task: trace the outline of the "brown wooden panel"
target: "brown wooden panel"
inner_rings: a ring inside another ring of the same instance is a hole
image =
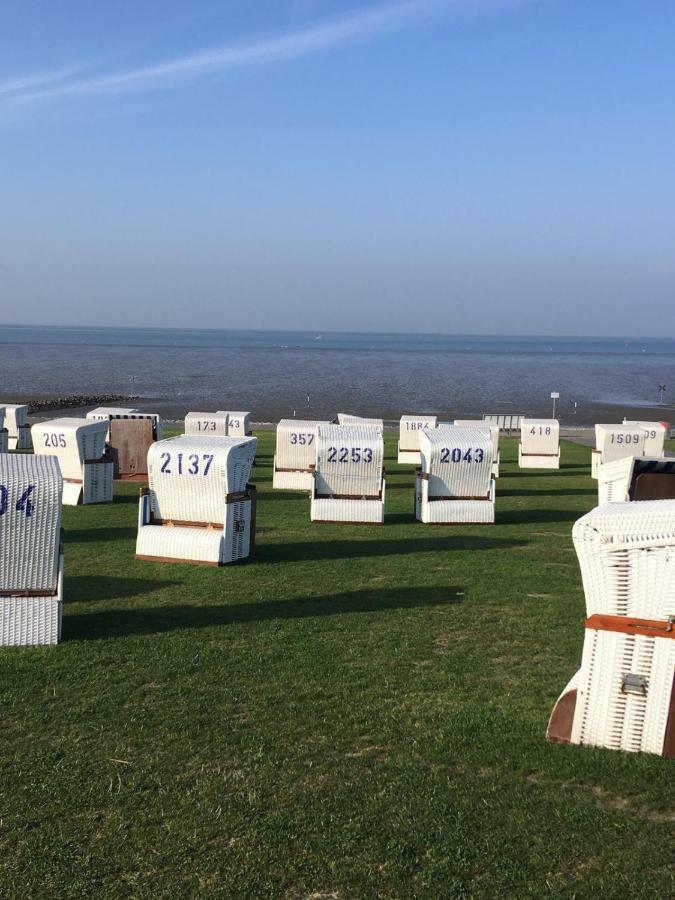
[[[116,469],[116,476],[142,475],[147,474],[147,458],[148,450],[154,440],[153,433],[153,422],[149,419],[112,419],[110,423],[110,443],[115,461]]]
[[[551,716],[548,728],[547,735],[548,740],[552,742],[570,743],[573,722],[577,697],[577,689],[572,689],[559,698]]]
[[[665,499],[675,499],[675,473],[657,472],[652,473],[640,473],[635,480],[631,493],[631,499],[637,501],[641,501]]]

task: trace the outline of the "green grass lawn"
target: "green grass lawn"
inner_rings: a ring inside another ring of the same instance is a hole
[[[547,744],[544,729],[556,698],[580,663],[585,604],[570,533],[573,521],[596,504],[596,485],[590,478],[590,448],[565,443],[560,472],[518,472],[516,441],[504,440],[495,526],[441,527],[419,525],[413,518],[413,469],[395,464],[395,435],[387,435],[387,511],[385,527],[311,525],[308,497],[270,489],[274,432],[261,433],[255,481],[259,489],[257,554],[254,560],[220,569],[134,561],[138,485],[117,485],[114,506],[64,509],[66,572],[63,642],[59,647],[0,651],[2,712],[0,897],[271,898],[638,897],[672,896],[673,764],[656,757]]]

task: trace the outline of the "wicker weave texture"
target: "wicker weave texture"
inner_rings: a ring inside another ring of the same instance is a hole
[[[313,472],[291,471],[281,471],[275,467],[273,475],[273,488],[279,490],[300,491],[302,492],[311,491],[314,483],[314,477]]]
[[[493,447],[490,435],[481,430],[447,425],[431,431],[423,432],[420,436],[421,462],[422,472],[428,475],[429,489],[428,494],[429,498],[459,499],[488,497],[492,483],[492,461]]]
[[[383,432],[377,425],[351,425],[347,426],[322,424],[316,427],[316,466],[315,495],[320,496],[336,495],[373,498],[380,494],[383,478],[383,459],[384,455]]]
[[[179,526],[169,527],[162,525],[142,524],[138,532],[136,548],[137,555],[162,559],[184,561],[202,562],[221,565],[248,557],[250,550],[252,505],[249,498],[226,505],[224,529]],[[147,512],[147,506],[143,507],[143,501],[148,498],[141,498],[141,519]]]
[[[525,454],[520,443],[519,448],[518,464],[521,469],[560,469],[560,451],[555,455]]]
[[[351,414],[343,413],[337,413],[338,425],[373,425],[379,427],[382,431],[384,428],[384,424],[383,419],[379,418],[363,417]]]
[[[324,522],[363,524],[382,524],[384,520],[385,497],[385,483],[382,482],[382,499],[378,500],[325,498],[312,496],[310,510],[311,521]]]
[[[0,518],[0,592],[43,590],[57,591],[58,574],[62,483],[58,460],[53,456],[16,455],[7,454],[0,456],[0,503],[6,510]]]
[[[184,427],[184,431],[185,435],[227,436],[228,432],[228,414],[225,412],[190,412],[185,416]]]
[[[153,443],[148,452],[148,472],[152,514],[158,519],[215,523],[224,523],[226,512],[226,495],[245,492],[255,455],[257,439],[252,437],[244,438],[195,436],[185,435]]]
[[[0,595],[0,646],[18,646],[51,645],[57,643],[61,640],[63,595],[63,556],[59,560],[59,573],[55,595],[48,597],[35,597]]]
[[[276,428],[275,478],[277,469],[286,470],[298,470],[302,472],[310,472],[310,466],[314,466],[316,462],[316,428],[320,425],[328,425],[326,421],[287,419],[281,419]]]
[[[403,415],[400,420],[399,427],[399,440],[398,444],[399,452],[412,451],[419,451],[420,447],[419,440],[419,431],[437,428],[437,417],[430,415]]]
[[[495,522],[495,483],[493,478],[490,483],[489,495],[483,500],[469,499],[434,499],[429,497],[429,481],[418,472],[416,477],[415,510],[417,520],[425,524],[490,524]]]

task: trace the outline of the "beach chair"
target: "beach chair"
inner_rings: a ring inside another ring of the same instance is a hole
[[[383,419],[379,418],[364,417],[343,413],[337,413],[337,424],[342,425],[373,425],[379,427],[383,432],[384,426]]]
[[[521,439],[519,445],[519,468],[524,469],[560,469],[559,421],[552,419],[544,419],[522,418],[520,423]]]
[[[188,435],[228,436],[228,412],[190,412],[185,416],[184,427],[184,433]]]
[[[0,405],[0,453],[7,453],[9,449],[9,437],[8,430],[4,427],[5,415],[5,407]]]
[[[474,524],[493,523],[495,519],[495,480],[492,473],[493,447],[491,436],[484,431],[472,428],[443,425],[436,429],[424,431],[420,434],[421,468],[416,472],[415,503],[416,518],[426,524]]]
[[[403,415],[400,420],[397,460],[399,464],[412,464],[419,465],[421,461],[419,443],[419,431],[437,428],[437,417],[429,415]]]
[[[251,413],[244,411],[229,411],[225,412],[219,412],[219,415],[227,415],[227,435],[231,437],[237,437],[252,436],[252,430]]]
[[[316,428],[316,465],[311,490],[310,516],[312,521],[361,524],[382,524],[384,519],[385,492],[383,431],[376,425],[349,425],[319,424]]]
[[[255,545],[256,489],[248,481],[255,456],[257,439],[252,437],[194,436],[183,435],[153,443],[148,452],[149,487],[141,490],[136,558],[146,560],[172,562],[191,562],[221,566],[250,556]]]
[[[159,414],[136,411],[117,411],[110,407],[108,414],[109,427],[108,440],[115,468],[115,477],[124,480],[145,480],[147,476],[147,464],[149,448],[153,443],[162,439],[163,433],[163,424]]]
[[[5,426],[8,432],[8,450],[28,450],[32,449],[31,433],[31,427],[28,421],[28,406],[23,404],[5,404]]]
[[[640,501],[663,499],[675,499],[675,459],[668,459],[664,457],[626,457],[600,465],[598,475],[598,505],[613,502]]]
[[[643,427],[620,424],[595,424],[595,447],[592,451],[591,464],[591,474],[593,478],[598,479],[600,466],[618,459],[645,455],[645,436]]]
[[[573,538],[581,569],[587,612],[581,666],[559,697],[549,721],[547,733],[549,740],[629,751],[642,751],[667,756],[675,756],[675,697],[673,692],[675,663],[675,499],[639,502],[613,503],[598,507],[574,523]]]
[[[644,456],[654,458],[665,457],[665,451],[664,443],[668,435],[669,425],[664,422],[634,421],[624,419],[623,424],[632,427],[637,427],[642,428],[645,437],[643,452]]]
[[[109,423],[113,416],[121,417],[128,416],[138,413],[140,411],[134,408],[114,407],[98,407],[87,412],[85,417],[89,421],[105,421]],[[105,441],[109,443],[109,431]]]
[[[311,491],[314,479],[314,470],[316,462],[316,429],[318,425],[324,425],[329,423],[313,420],[282,419],[278,424],[276,431],[276,451],[274,456],[273,479],[273,489]]]
[[[500,450],[499,446],[500,428],[499,424],[490,421],[482,420],[455,420],[454,425],[458,427],[468,427],[476,429],[490,436],[492,443],[493,452],[492,473],[495,479],[499,478],[500,466]]]
[[[63,588],[63,560],[60,544],[62,497],[62,480],[58,461],[55,456],[20,454],[2,454],[0,458],[0,596],[0,643],[4,646],[20,646],[58,643],[61,635]]]
[[[63,482],[63,505],[74,505],[100,503],[110,503],[113,499],[114,469],[112,457],[106,446],[108,423],[104,421],[88,421],[83,418],[60,418],[37,423],[31,428],[35,455],[55,456],[59,461]]]

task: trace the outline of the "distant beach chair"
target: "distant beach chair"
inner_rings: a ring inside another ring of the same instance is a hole
[[[253,437],[193,436],[184,435],[153,443],[148,452],[149,487],[141,491],[136,557],[145,560],[171,562],[192,562],[220,566],[249,557],[255,547],[256,487],[248,482],[255,455],[257,439]]]
[[[120,417],[130,416],[140,411],[134,408],[112,407],[98,407],[87,412],[85,417],[89,421],[105,421],[109,423],[113,416]],[[105,440],[109,443],[109,432]]]
[[[9,449],[9,434],[7,429],[4,425],[5,417],[5,407],[0,405],[0,453],[7,453]]]
[[[347,425],[373,425],[379,427],[382,431],[384,428],[384,424],[383,419],[379,418],[364,417],[343,413],[337,413],[337,423],[342,426]]]
[[[645,439],[643,452],[645,457],[657,458],[662,457],[666,454],[664,444],[668,434],[669,424],[664,422],[634,421],[624,419],[623,424],[633,427],[639,427],[643,429]]]
[[[675,499],[675,459],[668,459],[664,457],[634,457],[630,456],[600,465],[598,473],[598,504],[614,502],[639,501],[666,499]]]
[[[28,406],[23,404],[5,404],[5,426],[8,431],[8,450],[28,450],[32,449],[31,433],[31,427],[28,421]]]
[[[403,415],[400,420],[397,460],[399,464],[420,464],[421,460],[419,444],[419,434],[421,430],[434,429],[437,425],[437,417],[429,415]]]
[[[318,425],[329,424],[326,422],[311,420],[283,419],[277,424],[276,435],[276,448],[273,471],[273,489],[311,491],[314,479],[314,470],[316,462],[316,429]]]
[[[443,425],[433,430],[422,431],[419,437],[422,463],[421,468],[416,474],[416,518],[423,523],[448,524],[476,524],[493,523],[495,519],[495,480],[492,473],[493,457],[493,445],[491,435],[482,430],[466,427]]]
[[[520,415],[488,414],[484,414],[483,421],[489,422],[497,425],[500,431],[512,432],[513,431],[520,431],[522,416]]]
[[[559,421],[552,419],[522,418],[520,426],[521,438],[519,445],[519,468],[524,469],[560,469]]]
[[[186,415],[184,423],[184,433],[187,435],[228,436],[228,412],[220,412],[190,412]]]
[[[490,436],[493,448],[493,454],[492,473],[495,479],[499,478],[500,466],[500,454],[499,443],[500,429],[498,424],[484,420],[455,420],[454,425],[458,427],[468,427],[476,429]]]
[[[104,421],[88,421],[83,418],[67,418],[49,420],[34,424],[31,430],[35,455],[54,456],[58,459],[63,481],[63,504],[68,505],[110,503],[113,499],[114,467],[112,456],[106,447],[108,423]]]
[[[96,421],[108,421],[108,439],[114,463],[115,478],[124,479],[143,479],[147,477],[147,468],[148,450],[153,443],[162,439],[163,433],[163,424],[159,415],[131,409],[108,407],[99,407],[87,413],[87,418]]]
[[[382,524],[384,519],[385,492],[383,431],[376,425],[345,425],[321,424],[316,427],[316,465],[311,491],[310,517],[312,521],[344,523]]]
[[[675,649],[674,601],[675,567],[675,500],[661,500],[632,503],[614,503],[596,508],[574,524],[573,537],[580,564],[586,600],[587,615],[581,667],[562,692],[552,712],[547,731],[549,740],[635,752],[642,751],[667,756],[675,756],[675,699],[674,695]]]
[[[251,413],[244,411],[228,411],[226,412],[220,411],[218,415],[227,415],[227,435],[231,437],[243,437],[252,435],[252,430]]]
[[[62,496],[62,478],[56,456],[2,454],[0,458],[0,603],[0,643],[5,646],[20,646],[58,643],[61,635],[63,588],[63,558],[60,547]]]
[[[591,474],[593,478],[598,479],[600,466],[622,458],[645,455],[645,435],[644,430],[641,426],[618,424],[595,424],[595,447],[592,451],[591,462]]]

